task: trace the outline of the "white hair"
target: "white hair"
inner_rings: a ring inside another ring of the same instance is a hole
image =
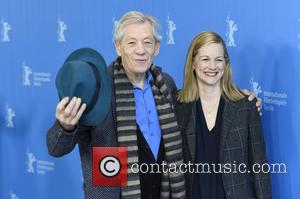
[[[160,34],[158,32],[159,24],[157,20],[152,16],[143,14],[143,13],[136,11],[131,11],[126,13],[125,13],[118,22],[115,27],[114,36],[114,40],[119,43],[122,41],[124,34],[124,30],[128,25],[135,24],[143,24],[147,22],[148,22],[151,24],[152,28],[152,32],[154,37],[157,42],[160,42],[161,38],[162,38]]]

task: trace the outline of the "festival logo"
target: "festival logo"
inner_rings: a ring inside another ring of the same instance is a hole
[[[36,159],[33,153],[29,152],[29,151],[28,149],[26,153],[27,157],[26,166],[26,171],[29,173],[35,173],[34,166],[33,168],[33,163],[36,162]]]
[[[16,115],[14,110],[10,107],[7,105],[6,108],[6,127],[9,128],[14,128],[14,123],[13,119]]]
[[[47,172],[51,172],[55,170],[55,166],[54,162],[52,162],[45,160],[41,160],[37,158],[35,154],[28,149],[27,148],[26,155],[26,163],[25,161],[26,168],[26,172],[28,173],[42,175],[46,174]]]
[[[57,29],[58,27],[57,32],[57,41],[60,42],[66,42],[65,33],[65,31],[67,30],[67,26],[66,23],[59,18],[58,17],[57,24],[58,25]]]
[[[259,96],[260,93],[262,93],[261,87],[258,82],[255,82],[253,76],[250,81],[252,91],[254,92],[256,96]]]
[[[251,89],[256,95],[257,96],[261,97],[263,102],[264,106],[263,105],[265,111],[274,111],[276,107],[277,108],[285,106],[287,106],[288,99],[288,95],[284,92],[273,91],[263,90],[261,87],[259,82],[254,80],[254,78],[253,76],[250,80]],[[258,95],[261,94],[262,94],[262,96]]]
[[[4,42],[10,42],[9,32],[11,31],[11,26],[6,20],[5,22],[3,18],[1,21],[1,41]]]
[[[174,32],[176,29],[176,25],[173,20],[172,21],[168,15],[167,20],[167,44],[172,45],[176,44],[175,43],[174,36]]]
[[[227,21],[226,19],[227,25],[227,31],[226,35],[227,39],[227,45],[230,47],[234,47],[236,46],[234,36],[234,34],[238,29],[237,25],[234,20],[231,19],[230,16],[227,16]]]
[[[31,85],[30,76],[32,73],[32,71],[30,67],[24,62],[23,65],[23,86],[29,86]]]
[[[43,85],[43,84],[51,81],[51,73],[45,72],[34,72],[32,68],[24,61],[22,64],[23,71],[22,74],[22,85],[25,86],[29,87],[30,86],[38,86],[38,87]]]

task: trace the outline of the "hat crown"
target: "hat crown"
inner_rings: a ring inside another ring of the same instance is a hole
[[[90,48],[82,48],[76,50],[69,55],[65,61],[63,65],[57,74],[56,79],[56,86],[60,99],[64,97],[80,97],[82,100],[82,102],[87,104],[87,108],[81,117],[79,123],[84,125],[93,126],[101,123],[105,118],[110,108],[111,92],[111,79],[108,73],[106,64],[101,54],[94,50]]]
[[[59,91],[59,95],[61,99],[64,96],[69,96],[70,98],[75,97],[81,97],[83,103],[89,104],[92,98],[96,88],[96,80],[95,75],[92,69],[90,64],[84,61],[83,61],[77,60],[79,61],[69,61],[64,64],[58,75],[61,75],[63,80],[61,83],[61,88]]]

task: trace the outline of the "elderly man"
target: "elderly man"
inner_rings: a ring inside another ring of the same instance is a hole
[[[123,146],[128,147],[128,157],[131,161],[127,165],[147,163],[146,164],[167,162],[169,164],[178,165],[183,162],[182,139],[176,118],[174,107],[175,101],[176,85],[171,77],[152,64],[154,57],[159,53],[161,36],[157,33],[158,22],[152,17],[139,12],[128,12],[123,15],[116,26],[114,38],[116,51],[119,57],[109,66],[109,73],[112,80],[112,91],[110,108],[106,117],[102,123],[91,128],[78,124],[86,108],[86,104],[81,105],[81,99],[74,97],[69,100],[66,96],[58,103],[56,111],[56,122],[49,130],[47,136],[47,144],[49,152],[52,156],[58,157],[68,153],[73,150],[77,142],[79,146],[84,179],[84,190],[86,198],[107,198],[111,199],[124,198],[140,198],[145,199],[168,198],[186,198],[184,174],[175,172],[163,173],[138,173],[128,170],[128,185],[123,187],[97,187],[92,185],[92,146]]]
[[[183,173],[155,174],[145,173],[136,173],[128,171],[128,186],[120,187],[96,187],[92,185],[92,146],[128,146],[128,158],[139,164],[144,163],[160,163],[164,160],[168,163],[178,164],[183,163],[181,137],[174,111],[174,95],[176,87],[171,77],[161,71],[161,69],[152,65],[154,57],[159,53],[160,45],[160,36],[157,31],[158,23],[153,17],[145,15],[139,12],[127,12],[119,21],[116,27],[114,36],[116,52],[119,56],[109,67],[109,71],[112,81],[112,93],[110,109],[105,119],[101,124],[91,128],[80,126],[78,122],[86,108],[85,104],[81,105],[81,99],[75,97],[70,100],[66,97],[57,104],[56,115],[57,121],[47,134],[47,142],[49,153],[53,156],[58,157],[70,152],[78,142],[80,151],[84,180],[84,190],[86,198],[107,198],[111,199],[120,198],[185,198],[185,182]]]

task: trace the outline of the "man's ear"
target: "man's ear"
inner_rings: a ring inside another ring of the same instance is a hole
[[[119,42],[115,40],[114,43],[116,51],[119,57],[120,55],[121,57],[121,49],[120,42]]]
[[[156,57],[159,53],[160,49],[160,41],[157,41],[155,44],[155,50],[154,54]]]

